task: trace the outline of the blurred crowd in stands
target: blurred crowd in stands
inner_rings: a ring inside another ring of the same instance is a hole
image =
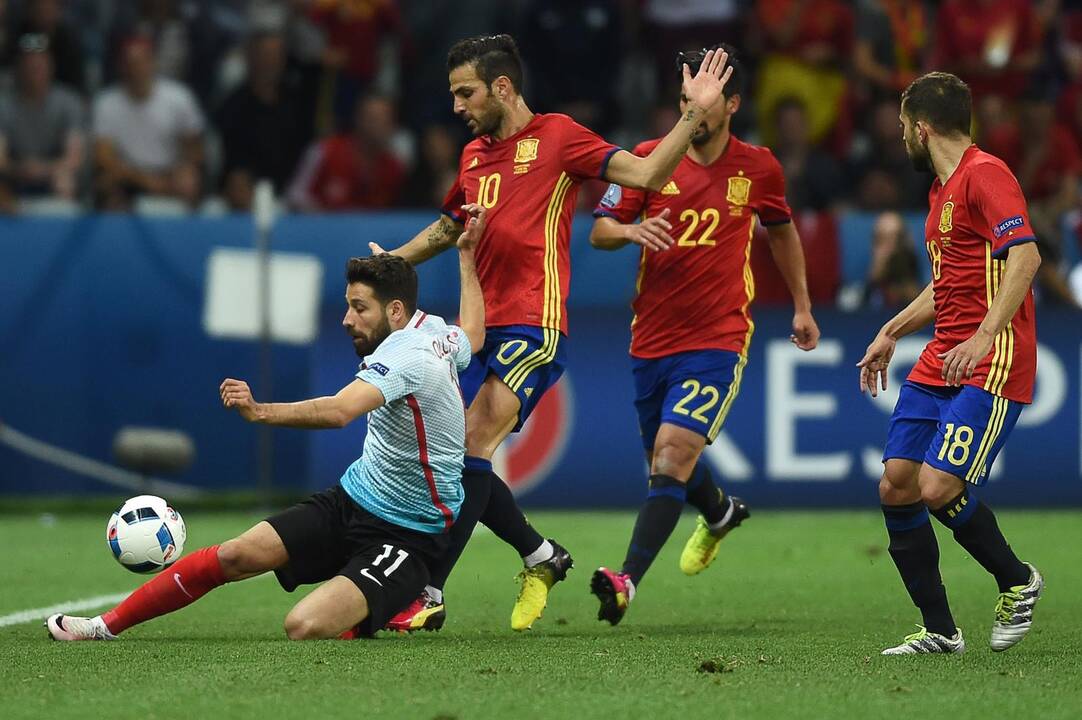
[[[1045,263],[1041,279],[1042,301],[1078,307],[1082,269],[1075,271],[1082,145],[1082,0],[465,0],[0,0],[0,210],[10,213],[75,213],[91,209],[152,213],[221,212],[250,209],[256,180],[270,179],[282,204],[299,213],[437,206],[456,173],[459,151],[470,135],[452,113],[444,62],[452,42],[473,35],[509,32],[517,38],[527,67],[526,98],[534,112],[563,112],[625,147],[668,131],[675,119],[679,84],[675,53],[726,41],[740,48],[750,79],[733,127],[739,137],[771,147],[786,170],[788,193],[808,254],[813,297],[820,302],[896,308],[919,292],[923,278],[904,213],[924,211],[930,177],[914,172],[905,154],[898,119],[898,94],[916,75],[933,68],[958,73],[973,88],[975,140],[1011,165],[1026,192]],[[868,243],[867,277],[842,287],[838,215],[851,209],[880,213]],[[755,259],[760,299],[786,299],[765,255]],[[599,181],[581,192],[582,208],[589,208],[605,189]]]

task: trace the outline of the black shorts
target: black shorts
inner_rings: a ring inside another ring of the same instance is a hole
[[[383,628],[389,619],[415,599],[429,581],[428,565],[445,551],[448,540],[447,533],[429,534],[398,526],[372,514],[353,501],[341,486],[335,486],[267,519],[282,540],[289,557],[288,564],[275,571],[278,581],[288,593],[300,585],[322,582],[340,574],[354,582],[365,596],[369,609],[366,629],[373,631]]]

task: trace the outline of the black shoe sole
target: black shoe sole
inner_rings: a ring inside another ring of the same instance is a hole
[[[624,613],[620,611],[616,598],[616,591],[610,579],[603,573],[596,570],[591,579],[591,591],[598,599],[601,605],[598,612],[598,620],[608,621],[613,626],[617,625],[622,619]]]

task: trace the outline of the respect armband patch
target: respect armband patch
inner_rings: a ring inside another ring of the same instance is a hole
[[[374,363],[369,365],[366,369],[376,372],[382,376],[385,376],[389,373],[390,369],[386,366],[381,363]]]
[[[611,209],[616,207],[620,202],[622,198],[622,187],[615,183],[611,183],[600,201],[601,205]]]
[[[1024,226],[1026,220],[1020,215],[1005,219],[993,227],[993,232],[994,238],[998,240],[1012,229]]]

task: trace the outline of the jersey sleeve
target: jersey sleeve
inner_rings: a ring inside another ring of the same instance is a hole
[[[452,354],[456,368],[460,372],[465,370],[470,363],[474,351],[467,335],[461,327],[452,325],[448,327],[448,340],[453,349]]]
[[[633,222],[642,211],[645,205],[646,195],[644,191],[622,187],[615,183],[611,183],[592,213],[594,217],[608,217],[625,224]]]
[[[639,215],[645,206],[647,195],[645,191],[623,187],[615,183],[611,183],[592,213],[594,217],[609,217],[621,223],[627,224],[633,222]],[[634,148],[633,153],[638,156],[644,156],[649,153],[642,143]]]
[[[357,378],[374,386],[383,394],[385,403],[390,403],[417,391],[421,386],[424,374],[422,351],[415,347],[408,334],[396,337],[392,335],[385,340],[375,352],[367,357],[362,367],[356,375]]]
[[[564,160],[564,168],[571,175],[580,180],[603,178],[612,155],[622,149],[606,141],[597,134],[568,118],[564,124],[561,150]]]
[[[462,182],[462,171],[460,162],[459,172],[444,198],[441,208],[441,212],[449,217],[456,223],[463,224],[464,220],[461,208],[466,202],[466,197]]]
[[[765,162],[766,172],[762,180],[762,193],[754,209],[757,214],[762,225],[767,226],[784,224],[790,222],[792,214],[785,197],[785,179],[781,165],[772,153],[767,152]]]
[[[982,234],[992,245],[993,256],[1001,259],[1013,245],[1036,240],[1028,215],[1024,196],[1017,180],[1005,167],[989,164],[972,174],[969,184],[969,204],[978,210],[973,219],[976,231]]]

